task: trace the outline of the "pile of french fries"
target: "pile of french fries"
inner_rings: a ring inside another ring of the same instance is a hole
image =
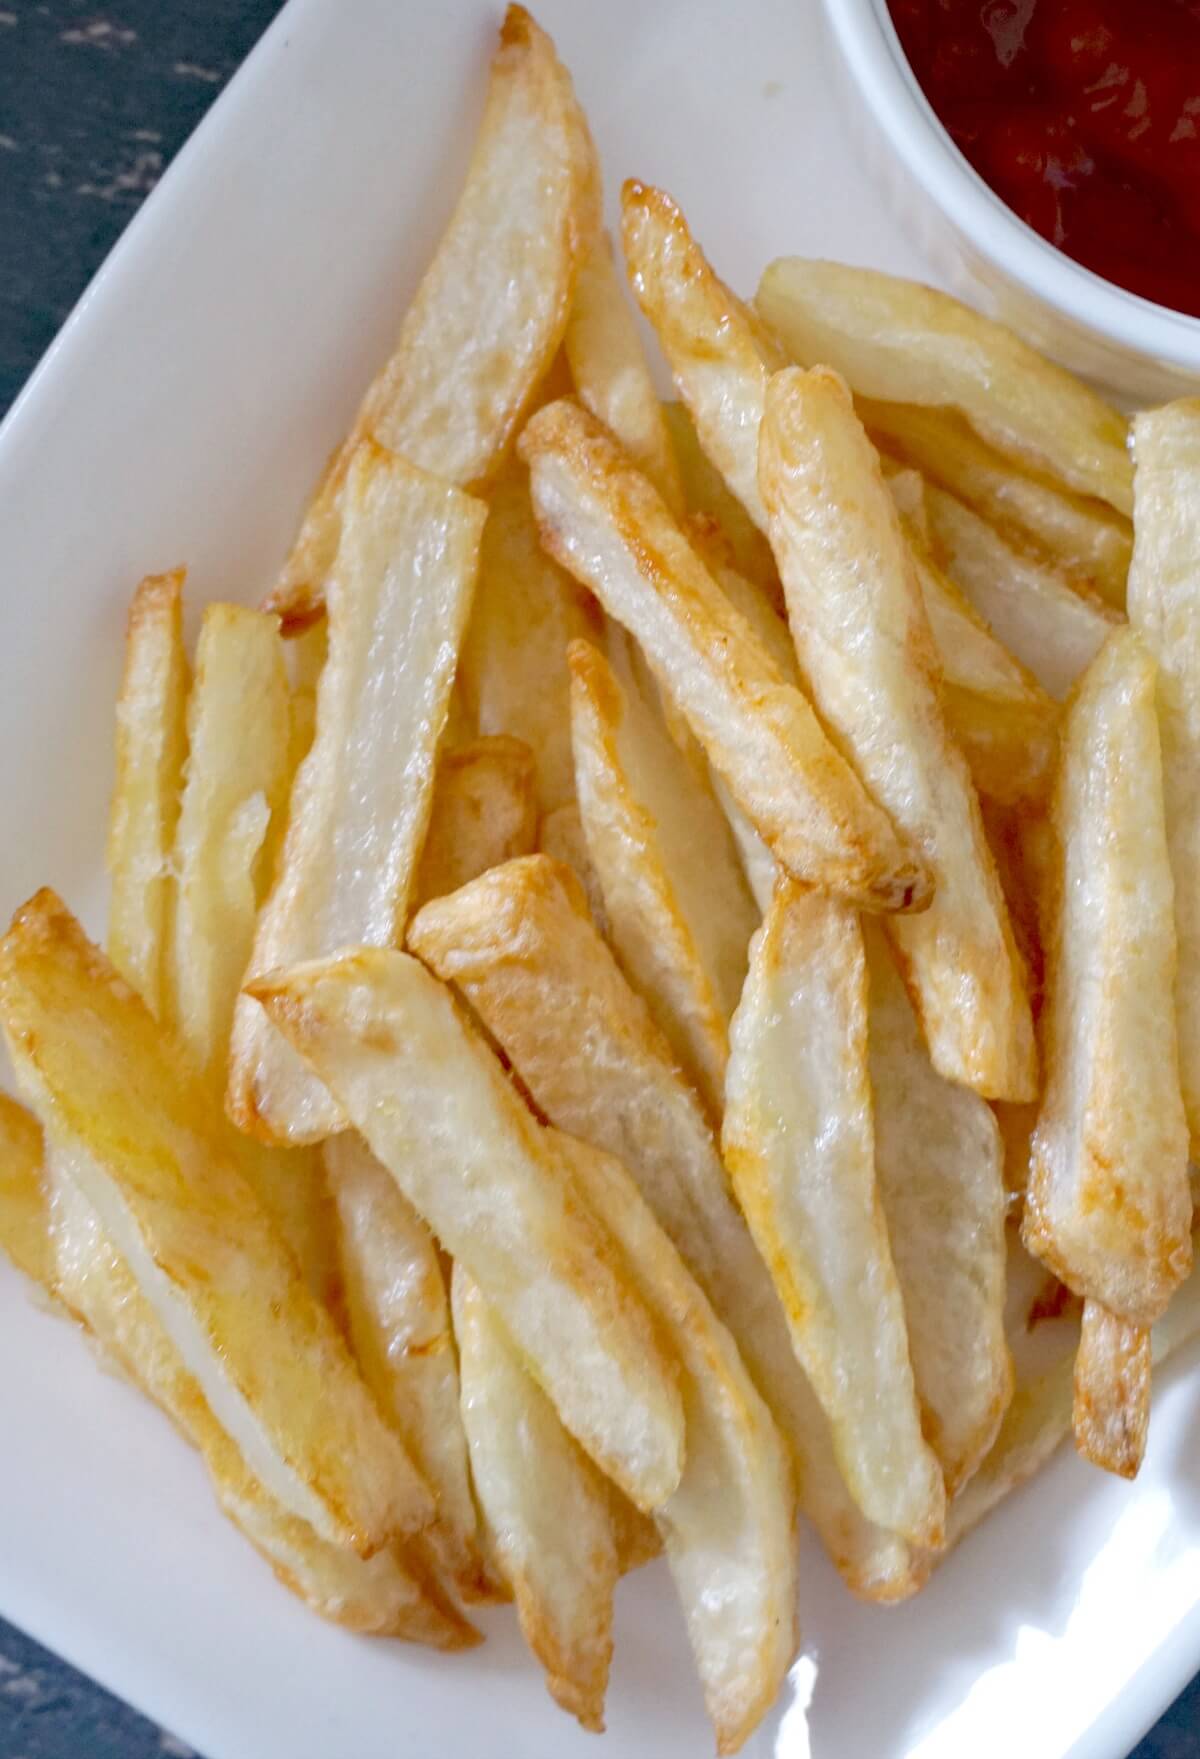
[[[20,907],[0,948],[0,1016],[24,1106],[0,1096],[0,1243],[203,1454],[219,1502],[289,1588],[341,1625],[455,1650],[479,1642],[471,1605],[510,1597],[552,1695],[587,1728],[601,1729],[619,1576],[664,1550],[721,1754],[735,1752],[771,1706],[797,1650],[797,1512],[809,1518],[854,1593],[893,1602],[921,1588],[941,1555],[1069,1434],[1096,1465],[1132,1477],[1145,1448],[1153,1362],[1200,1328],[1189,1168],[1200,1134],[1200,402],[1125,418],[998,325],[932,290],[827,262],[777,261],[749,305],[719,280],[669,196],[625,185],[620,239],[630,287],[663,352],[679,401],[661,404],[601,210],[599,173],[587,125],[549,38],[515,5],[505,18],[468,183],[387,361],[321,481],[263,610],[209,604],[190,660],[183,640],[183,571],[145,579],[133,597],[118,713],[107,954],[48,890]]]

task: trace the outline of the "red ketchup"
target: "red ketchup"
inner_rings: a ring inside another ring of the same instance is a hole
[[[1200,316],[1200,0],[888,0],[900,42],[932,107],[966,158],[1018,216],[1067,255],[1114,283],[1168,308]]]

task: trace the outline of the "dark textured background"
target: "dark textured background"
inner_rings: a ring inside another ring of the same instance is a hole
[[[0,413],[14,398],[92,274],[161,172],[276,12],[279,0],[124,0],[98,9],[66,0],[0,0]],[[185,1759],[191,1749],[154,1727],[0,1621],[0,1759]],[[1200,1679],[1137,1750],[1136,1759],[1200,1759]],[[354,0],[328,0],[343,5],[351,19]],[[818,1759],[859,1759],[858,1755],[821,1755]]]

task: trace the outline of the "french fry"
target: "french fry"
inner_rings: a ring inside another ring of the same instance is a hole
[[[395,1636],[448,1651],[471,1646],[481,1639],[415,1554],[393,1545],[365,1559],[318,1536],[310,1525],[287,1511],[251,1474],[238,1448],[218,1422],[201,1389],[71,1174],[77,1158],[59,1151],[48,1173],[47,1237],[53,1264],[50,1286],[110,1361],[166,1413],[179,1431],[203,1456],[219,1506],[262,1555],[280,1581],[322,1616],[356,1631]]]
[[[784,677],[697,558],[659,497],[594,420],[568,401],[542,409],[525,428],[519,447],[530,465],[533,498],[544,545],[596,591],[609,614],[631,632],[719,774],[780,862],[813,884],[832,887],[869,909],[911,909],[927,902],[930,881],[922,860],[901,842],[889,822],[830,743],[806,700]]]
[[[504,1329],[460,1264],[454,1266],[452,1281],[454,1328],[462,1366],[462,1414],[470,1444],[473,1481],[498,1564],[512,1590],[524,1639],[544,1669],[550,1695],[587,1729],[602,1733],[604,1702],[612,1651],[612,1608],[619,1567],[607,1484],[588,1457],[562,1426],[550,1401],[524,1369]]]
[[[53,1257],[48,1234],[47,1196],[43,1179],[43,1143],[41,1129],[30,1111],[0,1091],[0,1248],[23,1274],[47,1293],[53,1293]]]
[[[663,412],[646,362],[633,313],[615,263],[610,236],[600,232],[580,271],[563,347],[579,399],[596,418],[605,424],[653,483],[677,516],[684,508],[682,481]]]
[[[1043,1025],[1046,1047],[1046,1086],[1034,1143],[1023,1229],[1024,1244],[1071,1288],[1134,1325],[1152,1325],[1191,1268],[1191,1197],[1187,1178],[1188,1136],[1180,1085],[1175,1023],[1176,946],[1172,881],[1165,826],[1153,659],[1133,630],[1114,632],[1082,681],[1067,715],[1054,807],[1059,863]]]
[[[123,678],[117,708],[116,777],[110,814],[107,861],[111,882],[108,947],[114,963],[157,1015],[162,1011],[166,979],[164,964],[171,908],[171,859],[186,750],[185,706],[189,677],[182,633],[183,569],[144,579],[136,590],[129,614]]]
[[[502,25],[480,131],[459,202],[404,321],[395,351],[368,389],[351,433],[326,468],[266,608],[278,612],[286,626],[301,627],[321,613],[326,578],[337,554],[345,482],[355,447],[367,435],[420,467],[465,488],[493,477],[564,337],[578,274],[598,227],[599,178],[587,125],[552,42],[520,5],[510,5]]]
[[[523,741],[504,735],[476,740],[442,754],[438,765],[430,821],[414,891],[414,906],[454,890],[488,868],[534,850],[537,834],[534,754]]]
[[[556,1147],[522,1102],[489,1050],[469,1031],[447,990],[408,954],[368,949],[255,981],[252,987],[274,1021],[331,1086],[348,1116],[448,1253],[464,1263],[567,1427],[598,1465],[645,1511],[658,1507],[675,1490],[682,1467],[683,1419],[673,1369],[656,1342],[647,1312],[629,1287],[606,1229],[569,1200]]]
[[[1200,896],[1196,880],[1200,869],[1200,796],[1197,792],[1200,758],[1200,506],[1196,473],[1200,465],[1200,400],[1182,400],[1137,416],[1134,421],[1136,535],[1129,584],[1129,615],[1157,662],[1157,707],[1160,731],[1167,834],[1174,881],[1178,961],[1176,1004],[1181,1081],[1194,1161],[1200,1161]]]
[[[1121,618],[1110,606],[1073,588],[1057,573],[1028,552],[1015,549],[1002,534],[955,497],[930,484],[926,495],[934,543],[947,572],[1002,644],[1035,676],[1052,698],[1063,700]]]
[[[876,1176],[892,1254],[903,1297],[912,1367],[926,1436],[941,1465],[949,1497],[969,1478],[991,1447],[1012,1393],[1012,1366],[1004,1330],[1006,1284],[1005,1195],[999,1129],[986,1103],[968,1090],[944,1079],[933,1070],[913,1010],[881,930],[873,922],[864,922],[869,988],[869,1069],[874,1102]]]
[[[773,1703],[797,1651],[794,1486],[788,1457],[769,1413],[746,1372],[736,1347],[618,1159],[574,1138],[560,1135],[557,1141],[576,1184],[596,1214],[606,1217],[630,1270],[635,1288],[680,1362],[686,1426],[686,1461],[678,1487],[656,1514],[721,1755],[737,1752]]]
[[[329,590],[329,655],[320,677],[315,741],[293,784],[286,837],[273,889],[259,917],[249,967],[251,975],[355,943],[389,946],[402,934],[431,808],[437,752],[475,581],[484,511],[482,504],[366,441],[351,466],[345,489],[341,543]],[[340,1110],[249,996],[238,1000],[232,1037],[228,1097],[229,1112],[242,1129],[283,1146],[317,1142],[344,1126]]]
[[[754,304],[800,365],[824,364],[840,372],[856,394],[874,400],[956,408],[987,443],[1033,470],[1052,474],[1082,495],[1097,497],[1128,517],[1132,510],[1131,470],[1126,450],[1126,419],[1066,370],[1047,360],[1005,327],[944,293],[878,271],[788,257],[770,264],[762,278]]]
[[[325,617],[321,616],[285,643],[285,656],[288,662],[290,686],[290,727],[288,773],[293,779],[311,746],[316,726],[316,708],[319,683],[328,653],[328,629]]]
[[[1030,544],[1047,563],[1063,571],[1068,578],[1100,596],[1116,610],[1123,610],[1132,543],[1130,523],[1104,502],[1081,495],[1004,458],[976,434],[962,417],[951,410],[859,399],[858,410],[874,441],[915,467],[1001,530],[1017,548]]]
[[[1024,975],[966,762],[946,731],[938,694],[939,668],[915,571],[877,461],[841,380],[832,373],[791,368],[774,376],[768,387],[760,440],[760,484],[789,607],[789,620],[800,661],[824,721],[901,829],[924,854],[937,885],[929,910],[888,924],[936,1070],[990,1098],[1029,1099],[1036,1093],[1036,1049]]]
[[[483,537],[478,588],[459,665],[458,684],[468,719],[480,735],[512,735],[524,741],[536,755],[538,811],[545,813],[575,797],[566,653],[571,640],[597,633],[598,622],[587,596],[542,548],[529,499],[528,472],[514,461],[494,488]]]
[[[643,698],[628,666],[622,683],[601,652],[589,643],[573,643],[570,649],[572,731],[581,822],[603,899],[610,938],[627,976],[644,997],[684,1067],[698,1085],[714,1117],[720,1116],[728,1041],[727,1026],[745,975],[746,949],[755,925],[754,909],[729,832],[715,800],[671,738],[653,706]]]
[[[392,1179],[354,1132],[347,1132],[325,1144],[322,1152],[337,1221],[337,1250],[343,1306],[353,1354],[364,1379],[436,1499],[437,1517],[422,1538],[462,1597],[470,1601],[488,1597],[490,1586],[477,1541],[477,1523],[469,1479],[466,1443],[460,1411],[459,1379],[446,1289],[434,1239]]]
[[[728,1328],[795,1458],[802,1504],[855,1592],[896,1599],[916,1586],[912,1560],[900,1539],[868,1526],[847,1492],[833,1454],[825,1418],[792,1349],[780,1301],[732,1197],[708,1120],[641,999],[632,991],[587,915],[581,891],[570,870],[542,856],[508,864],[419,912],[410,925],[409,944],[444,980],[455,984],[517,1071],[536,1105],[559,1129],[621,1158],[662,1226]],[[573,1057],[562,1056],[564,1042],[576,1047]]]
[[[769,542],[728,488],[720,472],[703,451],[687,405],[679,401],[663,404],[663,413],[681,473],[685,506],[694,514],[713,520],[730,547],[729,563],[770,597],[777,608],[782,605],[782,594]]]
[[[937,1461],[922,1437],[903,1303],[876,1183],[868,1041],[867,973],[861,930],[852,909],[783,878],[752,948],[750,974],[732,1025],[722,1146],[736,1195],[783,1304],[795,1347],[831,1425],[837,1459],[850,1490],[868,1519],[923,1548],[937,1548],[943,1535],[944,1489]]]
[[[1151,1331],[1117,1318],[1096,1301],[1086,1301],[1084,1307],[1074,1378],[1073,1427],[1077,1450],[1094,1465],[1130,1480],[1137,1475],[1145,1450],[1150,1414],[1151,1368]]]
[[[539,827],[537,847],[539,852],[569,867],[582,884],[593,921],[601,934],[607,936],[608,927],[600,885],[591,861],[577,802],[571,802],[543,817]]]
[[[396,1536],[420,1530],[433,1516],[431,1497],[394,1437],[385,1427],[327,1315],[304,1287],[297,1267],[229,1153],[224,1120],[213,1114],[211,1090],[54,895],[43,891],[19,911],[0,946],[0,1014],[17,1078],[56,1152],[70,1156],[71,1171],[187,1367],[252,1472],[281,1504],[330,1542],[370,1556]]]

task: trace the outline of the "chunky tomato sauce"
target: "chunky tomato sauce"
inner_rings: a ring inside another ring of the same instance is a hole
[[[888,0],[901,43],[932,106],[967,159],[1018,215],[1062,251],[1107,279],[1164,306],[1200,316],[1200,0]]]

